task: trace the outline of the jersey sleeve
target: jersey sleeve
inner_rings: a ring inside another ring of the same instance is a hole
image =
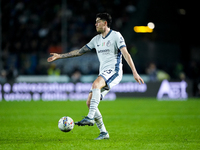
[[[94,47],[95,49],[95,38],[96,37],[92,38],[92,40],[88,43],[86,45],[91,51]]]
[[[122,47],[126,47],[126,44],[124,39],[122,35],[120,34],[122,33],[117,32],[116,40],[118,49],[121,49]]]

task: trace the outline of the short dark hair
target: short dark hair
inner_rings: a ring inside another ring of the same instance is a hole
[[[96,16],[96,18],[101,18],[99,19],[107,21],[107,26],[110,27],[112,22],[112,18],[110,14],[106,13],[98,13]]]

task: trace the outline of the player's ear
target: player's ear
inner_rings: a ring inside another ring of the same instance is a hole
[[[105,21],[105,25],[108,26],[107,21]]]

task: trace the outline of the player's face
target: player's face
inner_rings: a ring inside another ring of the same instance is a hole
[[[97,32],[99,33],[103,33],[105,31],[106,21],[102,20],[99,18],[97,18],[96,21],[95,25],[96,27]]]

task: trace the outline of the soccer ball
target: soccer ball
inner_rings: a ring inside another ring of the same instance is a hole
[[[74,127],[74,123],[73,119],[67,116],[65,116],[61,118],[58,122],[58,127],[61,131],[66,132],[67,132],[71,131]]]

